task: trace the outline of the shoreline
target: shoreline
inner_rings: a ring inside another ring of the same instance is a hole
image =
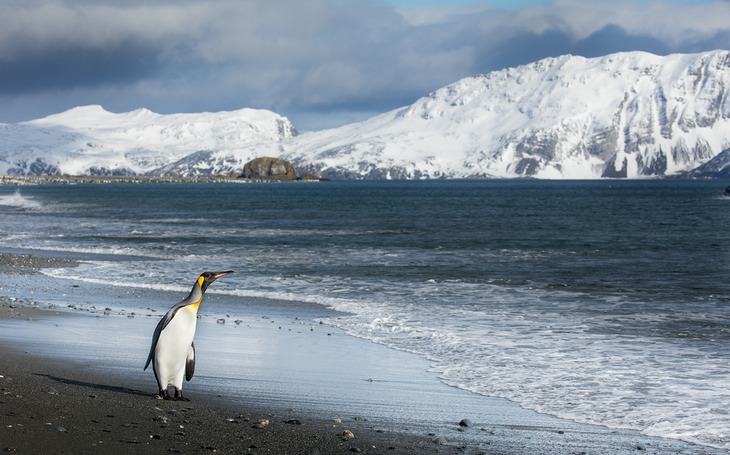
[[[462,453],[458,447],[437,447],[427,438],[388,432],[368,426],[368,422],[344,419],[340,422],[302,415],[293,411],[288,413],[273,413],[265,408],[227,406],[214,396],[200,397],[190,402],[155,400],[145,384],[125,378],[124,385],[119,385],[118,378],[103,376],[85,366],[19,352],[0,344],[5,365],[0,372],[0,407],[3,411],[0,445],[6,453],[119,453],[152,454],[164,452],[179,453],[279,453],[283,454],[378,453]],[[343,437],[347,430],[355,437]]]
[[[720,454],[724,451],[687,443],[645,436],[637,432],[574,423],[526,410],[507,400],[484,397],[445,385],[427,371],[428,361],[347,335],[333,327],[312,326],[317,317],[332,311],[314,306],[275,306],[276,302],[252,302],[242,323],[220,323],[206,314],[199,322],[196,342],[200,364],[192,381],[184,385],[192,402],[162,402],[152,399],[157,389],[151,371],[141,371],[151,332],[161,313],[106,311],[108,301],[99,298],[110,289],[50,278],[37,272],[44,264],[32,256],[5,253],[0,261],[27,264],[18,275],[7,275],[7,268],[0,271],[10,279],[0,291],[0,353],[5,360],[0,366],[0,405],[3,409],[1,444],[23,453],[74,453],[116,449],[134,453],[157,453],[168,450],[178,453],[405,453],[523,454],[603,453]],[[43,288],[68,291],[59,302],[48,302]],[[151,295],[164,294],[162,301],[172,304],[175,293],[147,292]],[[203,304],[214,308],[216,300],[226,296],[213,295]],[[474,421],[471,427],[459,427],[461,418]],[[120,291],[107,299],[130,298]],[[50,446],[43,443],[35,434],[47,435]],[[342,439],[345,429],[356,435],[351,439]],[[84,307],[72,307],[74,301],[85,302]],[[114,340],[103,339],[112,332]]]

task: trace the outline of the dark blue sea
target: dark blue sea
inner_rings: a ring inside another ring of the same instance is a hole
[[[528,408],[578,421],[639,430],[646,433],[730,449],[730,198],[722,195],[727,182],[667,180],[654,181],[485,181],[265,183],[247,184],[144,184],[0,186],[0,248],[52,251],[83,260],[79,267],[44,270],[53,277],[185,293],[201,270],[236,270],[209,291],[241,297],[318,303],[350,314],[332,321],[348,333],[428,358],[435,373],[446,383],[481,394],[508,398]],[[214,310],[235,317],[234,306]]]

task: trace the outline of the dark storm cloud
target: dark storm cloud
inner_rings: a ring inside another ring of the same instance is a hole
[[[0,63],[0,94],[20,94],[27,92],[50,90],[59,90],[82,87],[90,87],[106,84],[114,84],[123,85],[153,76],[158,71],[159,59],[154,50],[138,45],[126,45],[118,48],[96,49],[72,48],[48,49],[41,52],[34,52]]]
[[[37,117],[85,103],[98,103],[115,112],[144,107],[163,113],[238,109],[244,107],[266,108],[289,116],[300,130],[335,125],[406,105],[435,89],[467,76],[568,53],[591,57],[619,51],[643,50],[660,54],[730,48],[730,33],[725,18],[730,17],[730,3],[723,1],[688,6],[668,1],[639,2],[627,0],[597,1],[562,0],[508,11],[485,7],[433,8],[397,10],[380,0],[280,0],[269,2],[246,0],[175,1],[169,0],[119,2],[108,0],[6,0],[0,3],[0,123]]]

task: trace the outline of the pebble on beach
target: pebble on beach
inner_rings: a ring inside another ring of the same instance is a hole
[[[464,419],[463,419],[459,422],[459,426],[464,427],[470,427],[474,424],[473,423],[470,419],[466,418]]]
[[[261,419],[255,424],[251,427],[258,429],[263,429],[269,426],[270,423],[268,419]]]
[[[440,436],[433,439],[432,442],[438,445],[446,445],[448,444],[447,440],[443,437]]]

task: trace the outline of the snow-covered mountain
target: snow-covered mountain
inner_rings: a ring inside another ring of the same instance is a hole
[[[629,178],[674,175],[694,169],[730,147],[730,51],[715,51],[710,53],[661,57],[641,52],[624,53],[589,59],[573,56],[543,59],[532,64],[464,79],[438,90],[408,106],[375,117],[364,122],[324,131],[304,134],[283,144],[285,158],[312,173],[330,177],[381,178],[497,177],[575,178],[625,177]]]
[[[272,156],[292,161],[300,172],[332,178],[426,178],[517,177],[585,179],[606,177],[631,178],[683,175],[728,175],[729,160],[719,154],[730,147],[730,50],[662,57],[642,52],[623,53],[590,59],[573,56],[552,57],[527,65],[462,79],[409,105],[355,124],[298,135],[288,119],[269,111],[245,109],[232,112],[161,115],[142,109],[116,115],[96,106],[85,106],[30,122],[0,125],[0,174],[96,174],[189,175],[239,173],[247,161],[260,156]],[[708,162],[703,173],[690,173]]]
[[[258,149],[296,135],[296,131],[287,119],[270,111],[245,109],[229,112],[162,115],[143,109],[119,114],[108,112],[100,106],[83,106],[37,120],[13,124],[0,124],[0,174],[11,175],[41,174],[100,175],[204,175],[240,171],[246,162],[256,157]]]

